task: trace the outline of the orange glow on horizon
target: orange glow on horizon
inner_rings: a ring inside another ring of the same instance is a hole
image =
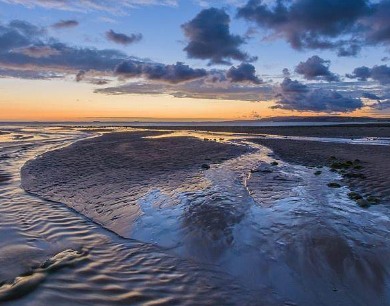
[[[106,95],[93,92],[94,86],[83,83],[76,83],[72,81],[50,80],[25,80],[9,79],[0,79],[0,87],[2,94],[0,101],[0,121],[92,121],[101,118],[112,118],[112,122],[117,118],[129,118],[129,120],[143,118],[142,120],[154,119],[163,120],[184,120],[188,121],[199,120],[248,120],[260,117],[285,116],[315,116],[320,114],[294,112],[269,109],[273,105],[273,101],[256,102],[221,100],[214,100],[183,98],[176,98],[166,95]],[[376,116],[365,109],[348,114],[348,116]]]

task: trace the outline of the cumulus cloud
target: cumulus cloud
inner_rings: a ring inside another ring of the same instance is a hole
[[[390,67],[386,65],[380,65],[370,68],[364,66],[356,68],[354,70],[352,74],[345,75],[349,78],[353,79],[355,78],[361,81],[366,81],[369,79],[371,79],[378,82],[382,85],[389,85],[390,83]]]
[[[211,8],[202,10],[194,19],[182,25],[185,35],[189,41],[187,46],[183,49],[187,52],[188,57],[198,59],[209,60],[209,64],[230,64],[230,60],[234,60],[250,62],[256,60],[240,49],[241,46],[245,43],[245,39],[239,35],[235,35],[230,32],[230,17],[223,9]]]
[[[229,82],[238,83],[247,83],[260,84],[263,82],[256,74],[256,70],[254,66],[250,64],[246,63],[242,63],[242,64],[236,67],[231,67],[226,73],[226,77],[231,81]]]
[[[284,68],[282,71],[283,76],[285,77],[289,77],[291,74],[288,68]]]
[[[362,101],[359,98],[345,97],[335,90],[318,88],[312,89],[305,85],[297,81],[294,81],[289,78],[285,78],[281,84],[276,97],[278,98],[276,105],[271,108],[276,109],[282,109],[296,111],[335,113],[345,113],[354,111],[363,107],[364,105]]]
[[[371,73],[371,69],[365,66],[361,66],[363,67],[359,67],[355,68],[352,74],[347,74],[346,76],[351,79],[357,79],[360,81],[367,81],[369,77],[370,79]]]
[[[57,29],[61,29],[77,27],[79,24],[80,23],[76,20],[62,20],[52,25],[52,28]]]
[[[301,50],[307,49],[326,50],[336,50],[339,56],[354,56],[365,46],[381,44],[389,46],[390,42],[390,17],[390,0],[384,0],[379,1],[359,0],[294,0],[288,1],[276,0],[273,5],[261,0],[250,0],[238,10],[238,17],[254,23],[269,34],[267,39],[285,39],[294,49]]]
[[[213,90],[217,87],[223,88],[225,98],[230,95],[244,97],[244,84],[257,85],[261,83],[260,77],[256,76],[254,67],[246,63],[230,69],[227,77],[227,71],[221,71],[192,68],[184,63],[179,62],[170,65],[148,61],[128,56],[124,53],[117,50],[105,50],[67,45],[47,35],[45,30],[28,23],[13,21],[6,25],[0,25],[0,71],[0,75],[18,76],[32,78],[34,74],[36,78],[63,77],[69,74],[73,74],[77,82],[85,81],[98,85],[105,85],[110,77],[117,77],[122,80],[135,79],[147,83],[153,83],[153,85],[145,84],[147,88],[158,85],[164,88],[186,83],[192,83],[180,91],[174,91],[176,95],[190,94],[195,97],[198,86],[202,87],[205,96],[220,97]],[[257,99],[257,89],[251,88],[248,96],[250,100]],[[234,83],[239,83],[240,86],[235,87]],[[193,81],[200,79],[199,84]]]
[[[339,81],[339,77],[333,73],[329,70],[330,62],[319,57],[315,55],[311,57],[305,62],[300,62],[296,68],[295,67],[295,72],[301,75],[308,80],[324,80],[330,82]]]
[[[203,77],[207,75],[207,71],[204,69],[194,69],[186,65],[181,62],[171,65],[166,65],[158,63],[146,62],[141,62],[133,60],[126,60],[119,64],[115,69],[115,75],[124,78],[136,78],[143,77],[149,80],[156,81],[160,81],[169,83],[176,84],[192,80]]]
[[[142,34],[133,34],[127,35],[122,33],[118,33],[112,30],[110,30],[106,32],[106,37],[109,41],[126,46],[131,44],[134,43],[141,41],[143,37]]]

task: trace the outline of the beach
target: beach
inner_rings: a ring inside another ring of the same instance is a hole
[[[63,203],[44,199],[44,196],[31,195],[21,188],[21,168],[27,163],[38,160],[48,152],[60,151],[78,141],[85,141],[90,145],[89,138],[100,134],[79,132],[75,129],[49,129],[41,128],[33,129],[16,127],[10,134],[12,140],[14,135],[34,135],[34,139],[14,140],[0,143],[0,153],[2,169],[10,179],[0,183],[0,235],[5,238],[0,240],[0,303],[7,306],[56,304],[61,305],[121,305],[125,304],[140,305],[198,305],[202,303],[210,304],[236,305],[242,303],[249,305],[256,305],[253,295],[239,284],[230,276],[211,267],[183,260],[170,254],[167,250],[151,243],[143,243],[134,239],[124,239],[117,233],[100,225],[99,221],[88,217]],[[64,184],[64,180],[50,182],[53,186]],[[44,177],[38,176],[38,180],[45,181]]]
[[[352,305],[388,305],[390,265],[388,163],[390,148],[385,138],[354,138],[358,135],[371,136],[373,130],[340,130],[338,137],[321,137],[306,127],[297,135],[277,135],[278,128],[268,135],[172,130],[73,127],[69,128],[18,128],[11,132],[8,142],[2,144],[0,157],[4,179],[0,184],[0,196],[4,204],[1,209],[0,230],[8,238],[0,249],[0,262],[4,263],[0,272],[0,301],[7,305],[44,305],[55,301],[65,305],[96,305],[97,301],[102,305],[129,303],[137,305]],[[6,267],[11,255],[14,259],[10,270]]]

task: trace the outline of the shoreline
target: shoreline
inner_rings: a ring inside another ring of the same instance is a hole
[[[352,138],[375,137],[381,137],[390,138],[390,125],[377,125],[345,125],[323,126],[290,126],[268,127],[232,126],[172,126],[138,127],[134,126],[134,128],[140,129],[157,130],[170,130],[174,131],[179,130],[200,131],[219,132],[253,134],[265,134],[285,136],[323,137],[334,138]]]

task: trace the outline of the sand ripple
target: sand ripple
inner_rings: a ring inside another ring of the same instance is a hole
[[[115,134],[80,142],[68,148],[50,152],[28,163],[23,170],[23,184],[27,189],[55,202],[51,202],[27,195],[19,189],[19,170],[25,161],[53,146],[42,142],[34,146],[7,148],[3,153],[10,157],[2,169],[12,178],[1,185],[0,230],[12,243],[0,241],[0,262],[11,267],[0,269],[3,298],[9,300],[13,289],[20,293],[20,299],[7,302],[11,305],[56,303],[62,305],[89,305],[133,304],[138,305],[222,305],[389,305],[389,284],[390,220],[386,206],[376,206],[365,211],[348,198],[349,188],[331,189],[326,186],[330,181],[341,181],[341,177],[324,166],[321,175],[314,175],[316,168],[294,165],[278,159],[269,149],[242,139],[235,140],[238,147],[184,138],[143,139],[136,133],[131,135]],[[203,162],[212,165],[209,170],[201,170]],[[58,263],[61,270],[45,268]],[[94,220],[112,230],[108,231],[95,224]],[[116,233],[137,239],[122,239]],[[23,140],[27,146],[30,140]],[[70,206],[83,214],[78,214]]]
[[[0,303],[7,305],[28,305],[41,306],[50,304],[57,305],[197,305],[203,304],[214,305],[226,305],[251,304],[251,295],[235,283],[234,279],[224,273],[216,272],[209,267],[191,263],[177,258],[158,247],[119,237],[115,234],[104,229],[60,203],[47,201],[29,195],[20,189],[20,168],[28,159],[58,145],[64,145],[64,139],[58,137],[56,143],[52,137],[49,142],[31,143],[30,147],[23,149],[18,144],[1,148],[1,152],[11,157],[2,165],[3,171],[13,178],[0,186],[0,235],[8,239],[0,239]],[[68,140],[74,136],[79,137],[78,133],[68,136]]]

